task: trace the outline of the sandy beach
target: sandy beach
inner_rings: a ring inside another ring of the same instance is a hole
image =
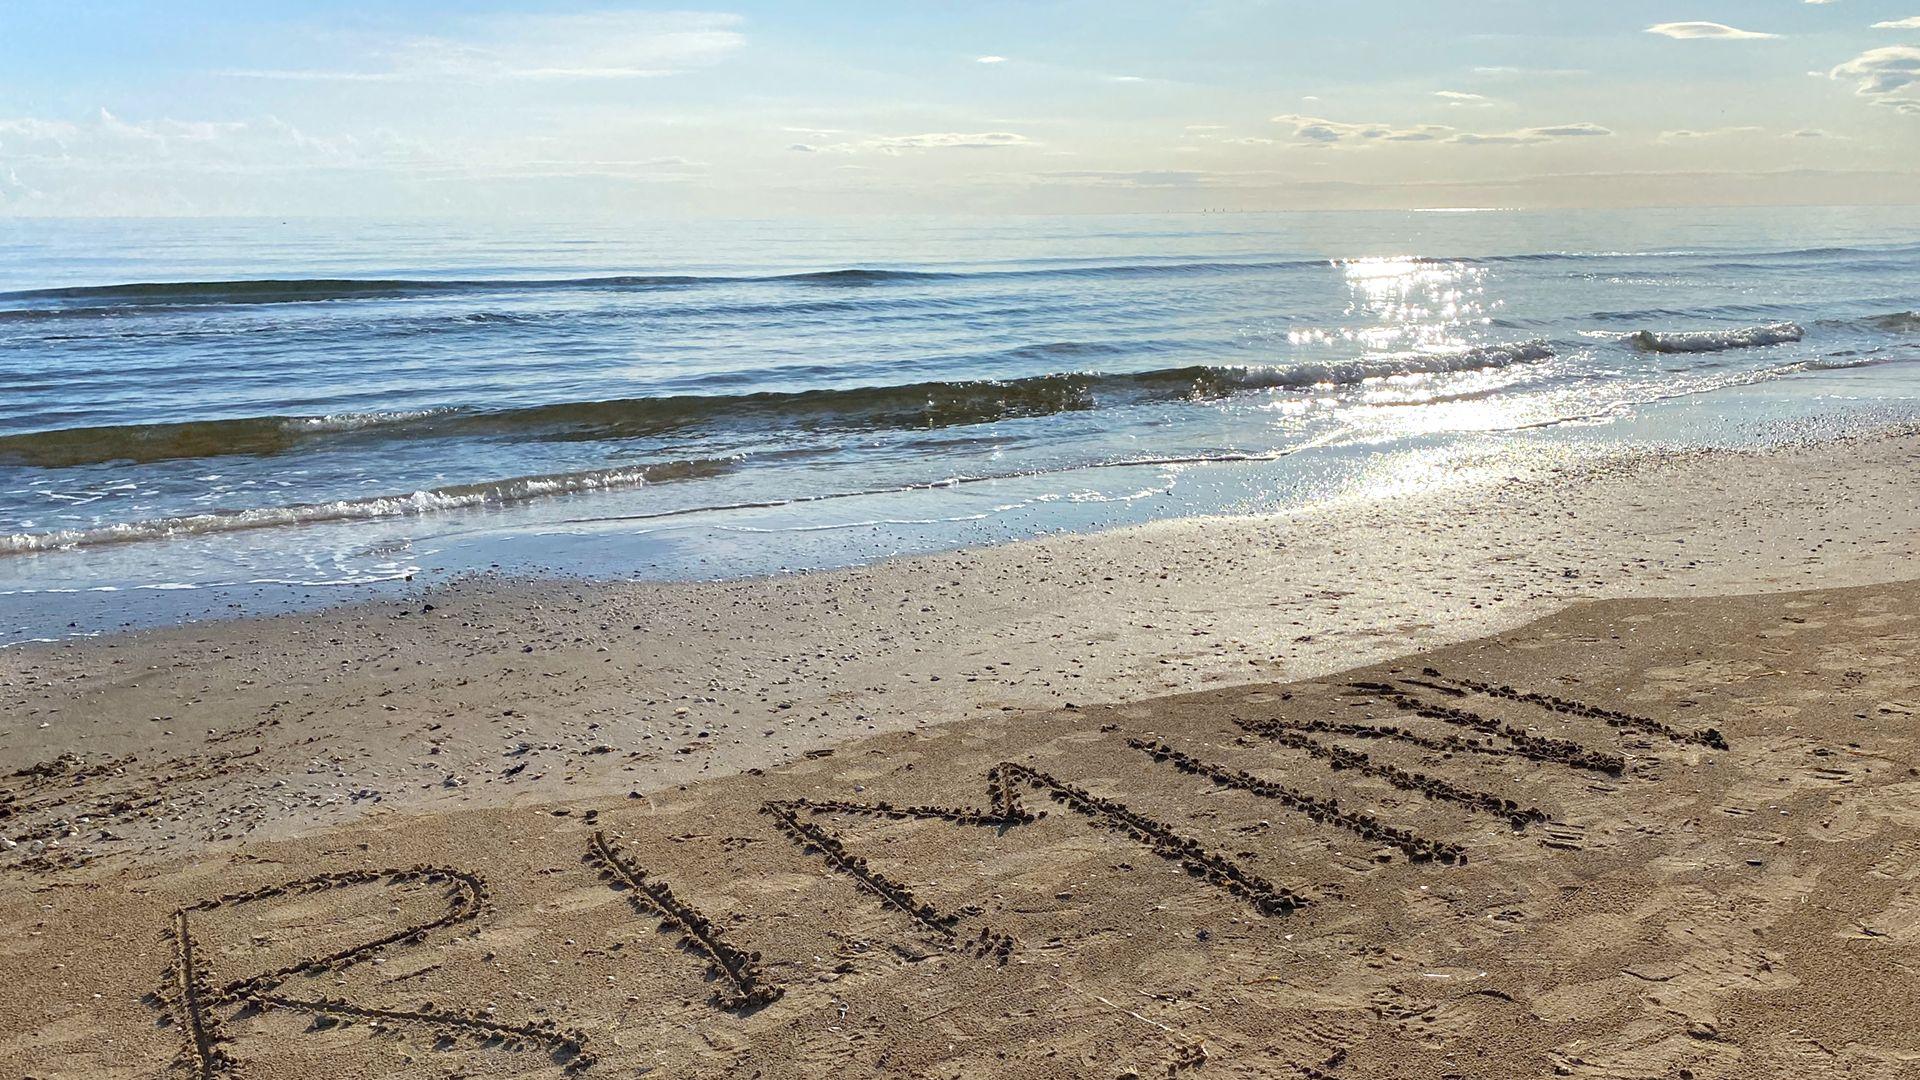
[[[648,4],[643,0],[430,0],[400,4],[173,4],[7,0],[0,27],[0,1080],[1920,1080],[1920,4],[1651,4],[1098,4]]]
[[[685,585],[470,580],[398,601],[0,652],[2,911],[0,1046],[31,1077],[254,1076],[1238,1076],[1381,1077],[1906,1075],[1920,1058],[1912,935],[1920,814],[1915,546],[1920,543],[1920,435],[1902,431],[1768,451],[1644,455],[1379,492],[1286,517],[1197,519],[781,578]]]
[[[1077,4],[650,4],[642,0],[186,5],[9,0],[0,19],[0,1080],[1920,1080],[1920,14],[1920,4],[1525,5]]]

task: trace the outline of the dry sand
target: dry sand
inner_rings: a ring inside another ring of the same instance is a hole
[[[677,586],[470,583],[405,604],[180,629],[0,655],[4,734],[0,870],[0,1046],[31,1077],[253,1076],[923,1076],[1289,1076],[1384,1077],[1913,1075],[1920,1067],[1920,830],[1920,587],[1907,583],[1920,533],[1920,438],[1900,434],[1767,454],[1695,455],[1348,503],[1288,519],[1185,522],[773,581]],[[1543,704],[1485,690],[1510,685],[1565,700]]]

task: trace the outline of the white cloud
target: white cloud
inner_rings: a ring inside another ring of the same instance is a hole
[[[1664,131],[1657,137],[1661,141],[1679,141],[1737,135],[1759,133],[1765,131],[1762,127],[1751,125],[1729,127],[1703,130],[1683,129]]]
[[[716,63],[745,45],[741,16],[722,13],[682,12],[606,12],[557,15],[498,16],[473,21],[460,36],[415,37],[371,46],[365,67],[347,70],[237,69],[221,73],[235,77],[311,81],[480,81],[536,79],[621,79],[663,77]]]
[[[1007,62],[1007,58],[1003,56],[993,55],[985,55],[976,58],[976,63],[989,65],[994,64],[998,64]]]
[[[626,159],[559,158],[554,159],[444,160],[415,163],[409,167],[409,174],[427,179],[511,179],[555,178],[574,179],[592,177],[669,183],[689,181],[707,172],[708,164],[676,156],[658,158]]]
[[[1464,131],[1445,125],[1429,124],[1401,127],[1383,123],[1352,123],[1296,114],[1282,114],[1270,118],[1276,123],[1292,125],[1295,139],[1306,143],[1362,145],[1386,143],[1435,142],[1474,145],[1516,145],[1544,143],[1561,139],[1613,135],[1610,129],[1587,122],[1532,127],[1511,131],[1487,133]]]
[[[1489,107],[1495,104],[1493,99],[1482,94],[1450,90],[1433,91],[1433,96],[1443,99],[1450,105],[1461,107]]]
[[[1293,125],[1295,138],[1304,142],[1329,144],[1347,142],[1408,142],[1437,140],[1454,130],[1444,125],[1422,125],[1404,128],[1382,123],[1349,123],[1296,114],[1281,114],[1271,118],[1274,123]]]
[[[1549,138],[1570,137],[1587,137],[1610,136],[1614,134],[1612,130],[1592,123],[1583,122],[1571,124],[1556,125],[1524,129],[1525,133],[1538,135]]]
[[[871,152],[894,154],[916,151],[954,149],[994,149],[1032,147],[1040,144],[1024,135],[1008,132],[981,132],[977,133],[938,132],[891,136],[881,136],[830,144],[794,143],[788,149],[798,152],[850,153]]]
[[[1847,138],[1821,129],[1809,128],[1802,128],[1789,133],[1784,137],[1800,139],[1844,139]]]
[[[1190,170],[1147,170],[1125,171],[1073,170],[1027,174],[1024,178],[1037,183],[1160,189],[1217,186],[1223,174]]]
[[[1006,132],[987,132],[983,133],[931,133],[888,137],[873,141],[873,145],[884,150],[1000,148],[1004,147],[1033,145],[1033,141],[1023,135]]]
[[[1687,21],[1655,24],[1646,28],[1645,32],[1680,39],[1738,40],[1778,39],[1778,34],[1744,30],[1718,23],[1701,21]]]
[[[290,149],[335,158],[355,156],[371,147],[373,141],[352,138],[322,139],[309,136],[273,117],[257,122],[155,120],[143,123],[128,122],[102,106],[88,121],[73,121],[30,118],[0,119],[0,148],[12,162],[56,163],[73,167],[144,161],[179,163],[233,161],[238,153],[251,152],[265,157],[283,157]]]
[[[313,136],[271,116],[255,122],[156,120],[132,123],[102,107],[91,117],[77,121],[24,118],[0,119],[0,155],[9,171],[33,179],[34,186],[54,193],[77,177],[177,175],[194,177],[260,175],[307,171],[384,169],[423,162],[419,150],[384,129],[333,137]]]
[[[1144,77],[1129,75],[1111,76],[1111,81],[1119,83],[1138,83],[1147,81]]]
[[[22,141],[30,142],[43,141],[62,146],[79,132],[79,125],[65,121],[50,121],[37,118],[26,117],[20,118],[0,119],[0,150]]]
[[[27,184],[18,176],[17,171],[9,167],[0,176],[0,205],[29,203],[45,198],[45,193]]]
[[[1461,132],[1446,140],[1453,143],[1473,145],[1531,145],[1571,138],[1606,137],[1615,134],[1612,130],[1596,124],[1582,122],[1569,124],[1530,127],[1507,132],[1487,133]]]
[[[1857,80],[1856,94],[1907,114],[1920,113],[1920,101],[1902,95],[1903,91],[1920,84],[1920,47],[1900,45],[1871,49],[1832,69],[1829,76],[1837,80]]]
[[[1872,24],[1872,28],[1905,30],[1910,29],[1920,29],[1920,16],[1913,16],[1900,19],[1882,21]]]
[[[332,136],[311,134],[272,116],[248,122],[159,119],[134,123],[103,108],[85,120],[0,119],[0,156],[14,175],[27,177],[36,187],[52,194],[119,178],[143,186],[169,186],[180,191],[234,189],[244,177],[318,176],[324,174],[389,174],[424,180],[610,177],[636,181],[683,182],[706,171],[707,165],[681,156],[608,157],[593,153],[564,158],[540,143],[481,146],[459,142],[430,145],[381,129]]]

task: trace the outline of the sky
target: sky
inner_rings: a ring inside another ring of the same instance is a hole
[[[1306,209],[1920,203],[1920,0],[1165,0],[740,2],[699,9],[560,2],[7,0],[0,2],[0,215],[716,215],[752,217],[857,213],[1024,213]]]

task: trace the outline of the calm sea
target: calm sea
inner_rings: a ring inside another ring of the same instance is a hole
[[[1920,383],[1920,210],[1843,209],[1718,211],[1243,214],[1055,218],[570,224],[228,220],[0,221],[0,644],[216,612],[359,596],[384,584],[480,569],[672,578],[772,572],[1196,513],[1264,513],[1350,492],[1361,477],[1478,448],[1744,442],[1914,415]]]

